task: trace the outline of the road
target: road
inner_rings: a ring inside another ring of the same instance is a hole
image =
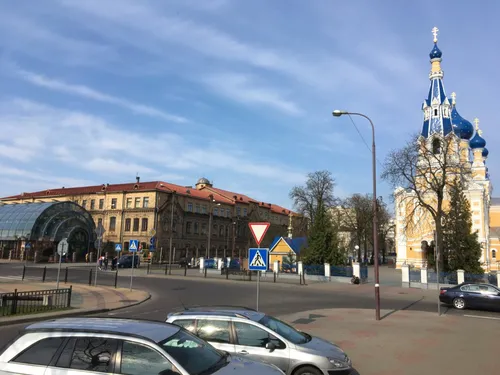
[[[256,283],[196,278],[134,277],[134,288],[145,290],[151,293],[153,299],[138,306],[103,314],[107,316],[128,317],[157,320],[164,320],[168,312],[186,305],[236,305],[256,307]],[[358,286],[337,284],[313,284],[304,286],[281,283],[275,283],[262,282],[260,292],[259,309],[273,315],[281,315],[315,309],[334,308],[349,308],[374,309],[373,285]],[[381,301],[382,309],[399,310],[404,309],[431,312],[437,312],[437,298],[435,292],[423,290],[387,287],[381,289]],[[14,337],[24,325],[15,325],[6,327],[0,327],[0,347],[6,342]],[[130,284],[130,277],[120,276],[118,280],[118,286],[127,288]],[[463,315],[464,313],[451,309],[443,308],[444,313],[456,315]],[[8,274],[11,267],[0,267],[0,275]],[[87,270],[82,270],[81,282],[88,279]],[[493,313],[474,312],[486,316]]]

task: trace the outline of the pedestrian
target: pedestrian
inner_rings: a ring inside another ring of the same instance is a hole
[[[104,260],[104,270],[107,271],[108,267],[108,261],[109,261],[107,257],[105,257]]]
[[[89,261],[89,253],[86,253],[85,256],[85,261],[88,265]]]
[[[102,256],[98,258],[99,269],[102,270],[103,262],[103,258]]]
[[[113,271],[116,270],[117,262],[117,258],[116,256],[112,258],[112,264],[111,266]]]

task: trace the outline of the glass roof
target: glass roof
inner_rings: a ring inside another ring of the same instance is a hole
[[[58,202],[45,202],[41,203],[11,204],[0,205],[0,239],[7,240],[13,240],[24,236],[25,237],[29,238],[31,234],[31,231],[38,217],[48,208],[57,203]]]

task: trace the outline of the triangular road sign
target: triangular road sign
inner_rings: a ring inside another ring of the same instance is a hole
[[[129,251],[136,251],[138,250],[137,241],[135,240],[131,240],[129,246]]]
[[[261,253],[257,250],[255,253],[255,254],[249,265],[249,267],[266,267],[266,264],[262,257]]]
[[[270,226],[270,222],[252,222],[248,224],[252,233],[253,236],[257,244],[260,245],[260,244],[264,237],[267,231]]]

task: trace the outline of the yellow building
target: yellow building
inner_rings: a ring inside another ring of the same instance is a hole
[[[479,241],[482,245],[483,253],[480,260],[484,268],[498,270],[497,251],[500,247],[500,198],[491,198],[493,188],[491,184],[486,163],[488,155],[485,141],[479,128],[479,119],[474,119],[474,126],[459,114],[456,107],[456,94],[452,92],[450,99],[446,94],[443,82],[443,72],[441,68],[442,53],[437,44],[437,28],[433,28],[434,45],[430,55],[431,66],[429,94],[422,107],[424,118],[421,134],[419,140],[421,147],[432,151],[438,161],[440,154],[444,154],[446,150],[440,150],[442,144],[452,148],[451,157],[460,167],[469,170],[466,195],[470,203],[473,222],[473,231],[477,231]],[[426,261],[424,241],[431,243],[434,239],[434,224],[429,212],[415,204],[417,200],[415,192],[409,192],[401,187],[395,190],[395,207],[397,267],[405,263],[419,267],[425,265]],[[430,197],[428,203],[433,204]],[[420,194],[425,194],[423,188]]]
[[[0,203],[7,204],[38,202],[52,202],[71,201],[86,209],[91,215],[98,227],[101,223],[104,228],[103,243],[109,242],[113,245],[119,243],[127,250],[130,239],[139,239],[144,250],[150,248],[150,239],[155,234],[156,248],[162,255],[162,259],[167,258],[171,240],[176,252],[176,258],[183,256],[207,256],[206,249],[210,246],[209,256],[246,256],[246,251],[252,244],[253,240],[248,228],[248,221],[267,221],[272,224],[261,245],[269,245],[275,236],[286,234],[290,215],[297,221],[296,229],[300,230],[301,219],[291,211],[280,206],[255,200],[245,195],[216,188],[205,178],[199,179],[195,186],[181,186],[161,181],[141,182],[138,176],[135,182],[120,184],[106,184],[94,186],[52,189],[8,197],[0,199]]]

